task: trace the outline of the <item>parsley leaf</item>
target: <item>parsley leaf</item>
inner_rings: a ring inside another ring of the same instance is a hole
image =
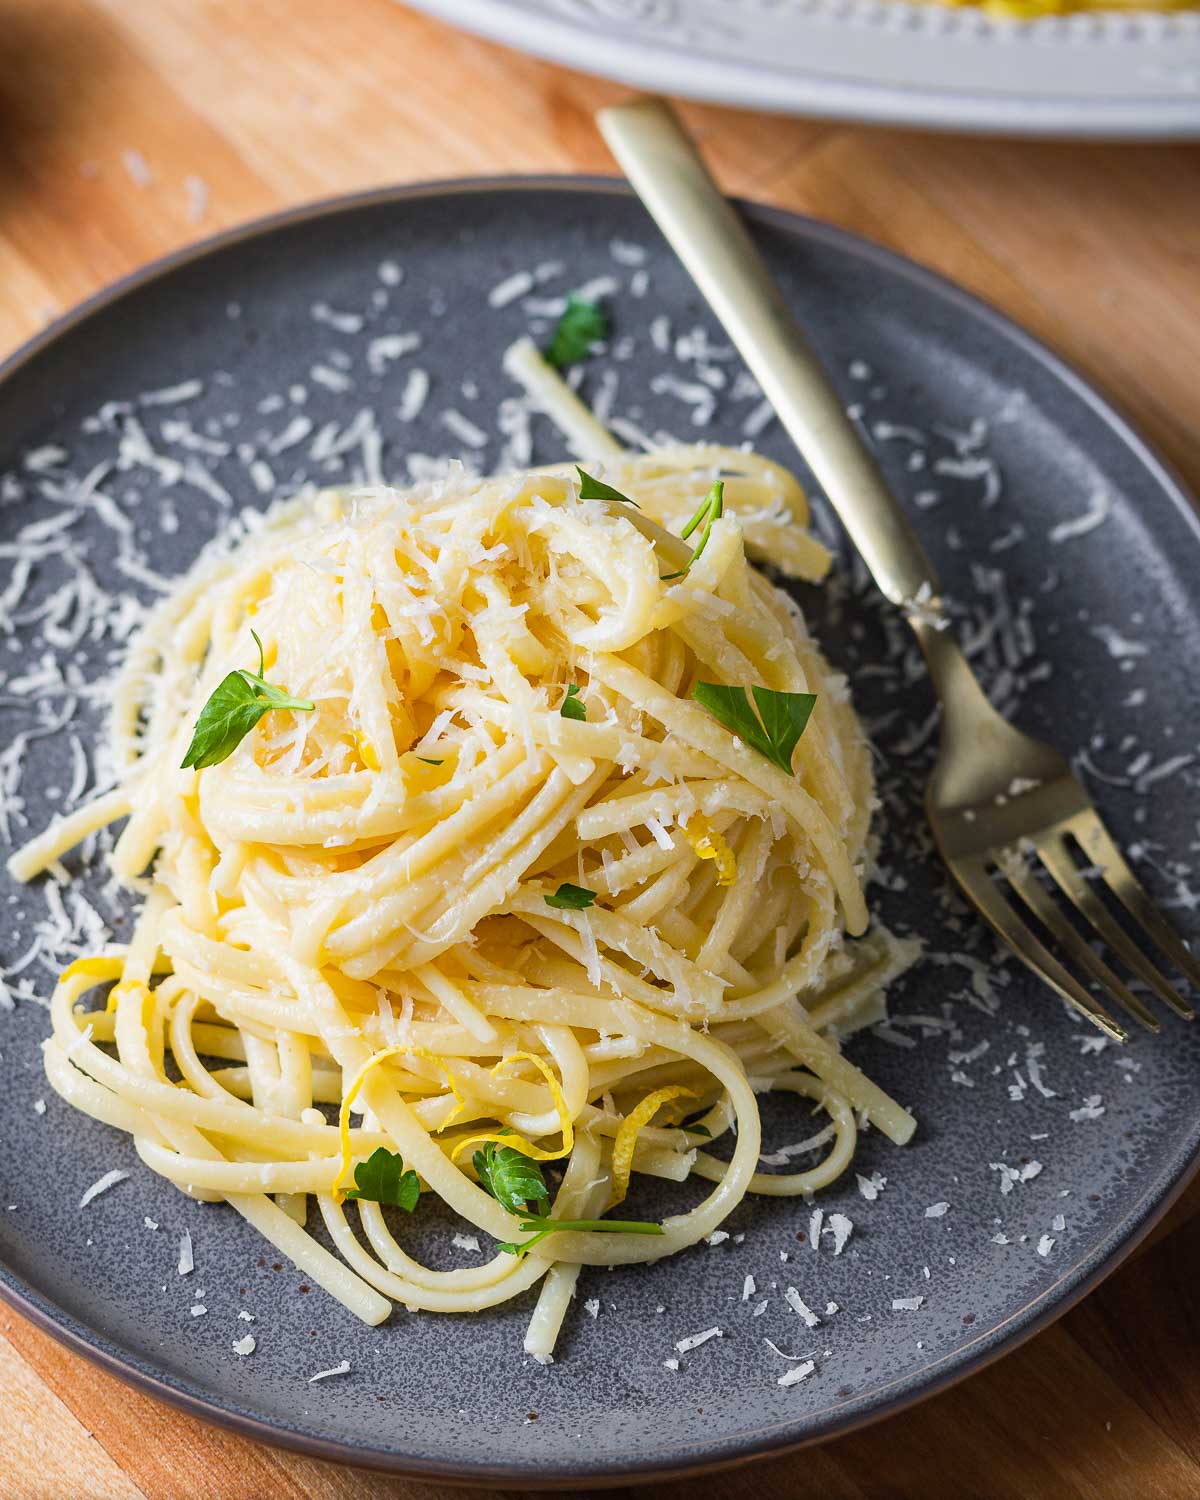
[[[252,683],[247,681],[240,671],[233,671],[224,678],[208,699],[197,721],[182,767],[204,768],[225,761],[268,710]]]
[[[591,907],[596,899],[596,893],[588,889],[568,883],[562,883],[555,893],[544,897],[546,904],[554,909],[581,910]]]
[[[346,1192],[347,1198],[371,1201],[399,1208],[411,1212],[416,1206],[419,1196],[419,1184],[417,1174],[412,1169],[404,1170],[402,1156],[379,1146],[366,1160],[357,1164],[354,1175],[355,1187]]]
[[[560,707],[560,715],[566,719],[578,721],[586,721],[587,717],[586,705],[581,701],[580,696],[581,688],[576,684],[572,684],[567,687],[565,699]]]
[[[816,702],[815,694],[779,692],[755,684],[750,690],[757,713],[751,707],[746,688],[699,682],[693,688],[692,697],[724,726],[788,774],[793,774],[792,759],[795,748],[808,722]]]
[[[573,293],[568,296],[566,307],[556,326],[544,357],[551,366],[560,370],[587,357],[590,353],[593,344],[607,338],[609,331],[608,319],[598,304]]]
[[[422,763],[433,766],[440,766],[444,763],[443,759],[418,756],[417,759]]]
[[[684,541],[703,523],[703,530],[699,541],[684,567],[680,570],[662,576],[663,581],[684,577],[703,552],[709,538],[713,522],[723,515],[723,481],[717,480],[713,484],[704,500],[680,534]]]
[[[500,1204],[511,1212],[527,1218],[532,1202],[535,1213],[546,1213],[549,1201],[549,1193],[539,1162],[512,1148],[489,1141],[484,1148],[473,1153],[473,1164],[483,1186]],[[547,1207],[536,1208],[539,1203]]]
[[[218,685],[202,708],[181,768],[204,768],[218,764],[229,757],[247,734],[253,730],[266,713],[276,709],[310,712],[315,710],[315,702],[292,698],[286,690],[265,682],[263,646],[256,633],[251,631],[259,652],[259,670],[257,674],[241,669],[230,672]]]
[[[637,509],[641,508],[632,499],[613,487],[589,474],[576,464],[580,485],[579,498],[583,500],[596,499],[626,503]]]
[[[500,1242],[497,1248],[502,1252],[522,1256],[551,1234],[555,1232],[605,1232],[647,1235],[661,1235],[665,1232],[660,1224],[644,1221],[622,1221],[598,1219],[576,1220],[541,1218],[525,1218],[520,1225],[521,1232],[531,1234],[532,1238],[519,1242]]]

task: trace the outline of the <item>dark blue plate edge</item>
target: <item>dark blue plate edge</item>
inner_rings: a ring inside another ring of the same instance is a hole
[[[1033,1337],[1072,1308],[1107,1277],[1142,1243],[1200,1173],[1200,1155],[1195,1144],[1184,1148],[1105,1241],[1002,1322],[908,1375],[806,1415],[806,1424],[825,1416],[821,1429],[795,1436],[795,1423],[785,1423],[692,1451],[687,1457],[593,1469],[548,1468],[536,1464],[472,1465],[469,1472],[431,1460],[413,1460],[385,1450],[366,1450],[277,1425],[215,1403],[142,1365],[42,1296],[0,1262],[0,1299],[56,1340],[130,1384],[186,1412],[251,1439],[342,1464],[464,1486],[520,1484],[535,1489],[560,1489],[585,1483],[595,1487],[614,1487],[712,1472],[791,1452],[842,1436],[907,1409],[965,1379]],[[596,175],[537,175],[513,174],[383,187],[319,200],[251,220],[162,256],[97,292],[53,322],[0,363],[0,383],[16,375],[42,351],[120,299],[215,251],[314,219],[391,203],[483,192],[586,192],[631,198],[633,192],[623,180]],[[803,234],[911,281],[990,329],[1036,362],[1102,419],[1149,473],[1200,546],[1200,513],[1178,474],[1139,435],[1113,402],[1064,360],[985,301],[899,253],[811,217],[755,203],[738,202],[751,219],[786,233]]]

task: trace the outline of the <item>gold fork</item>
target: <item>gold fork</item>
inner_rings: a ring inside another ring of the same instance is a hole
[[[940,749],[926,795],[926,810],[939,850],[965,895],[997,934],[1038,977],[1114,1039],[1124,1041],[1128,1033],[1063,961],[1063,957],[1142,1024],[1157,1032],[1157,1019],[1093,948],[1038,875],[1047,875],[1091,932],[1180,1017],[1194,1014],[1159,967],[1118,922],[1095,884],[1100,881],[1138,927],[1200,993],[1200,966],[1135,878],[1068,764],[1054,749],[1017,731],[993,709],[948,627],[935,570],[768,272],[741,220],[719,190],[670,108],[658,99],[642,99],[599,113],[601,131],[638,195],[712,307],[836,510],[884,595],[904,611],[922,648],[941,704]]]

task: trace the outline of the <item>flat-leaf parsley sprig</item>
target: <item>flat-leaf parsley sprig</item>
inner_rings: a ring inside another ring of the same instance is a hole
[[[549,1191],[539,1162],[512,1147],[492,1141],[472,1156],[473,1164],[483,1186],[506,1210],[524,1217],[549,1211]]]
[[[816,694],[780,692],[756,684],[748,690],[753,697],[753,708],[744,687],[697,682],[691,696],[725,727],[789,775],[793,775],[792,760],[796,746],[806,727],[816,702]]]
[[[265,681],[265,661],[262,643],[256,632],[250,630],[259,653],[259,673],[239,668],[229,673],[218,685],[204,705],[197,720],[187,752],[181,764],[182,768],[203,768],[216,765],[228,758],[246,735],[254,729],[266,713],[278,709],[289,709],[299,712],[313,712],[316,706],[314,701],[294,698],[284,689]]]
[[[723,481],[718,480],[713,483],[701,504],[680,533],[681,539],[686,541],[699,526],[703,528],[698,542],[684,566],[678,570],[661,575],[662,582],[685,577],[706,547],[714,522],[723,515]],[[596,478],[576,464],[580,484],[579,495],[580,500],[596,499],[627,504],[636,509],[640,509],[636,502],[614,487]]]
[[[521,1221],[519,1226],[522,1233],[530,1234],[531,1238],[518,1242],[500,1242],[497,1247],[500,1251],[515,1255],[524,1255],[554,1232],[598,1232],[661,1236],[665,1232],[661,1224],[649,1221],[628,1221],[597,1219],[572,1220],[543,1217],[527,1217]]]
[[[595,1232],[663,1235],[663,1226],[653,1222],[591,1219],[585,1220],[552,1219],[549,1215],[549,1193],[540,1163],[511,1147],[490,1141],[482,1150],[475,1152],[472,1160],[482,1186],[506,1209],[520,1216],[520,1231],[532,1237],[520,1242],[500,1242],[499,1251],[521,1256],[554,1232]]]
[[[572,292],[568,297],[566,307],[555,328],[544,356],[547,363],[559,371],[585,358],[591,353],[593,344],[606,340],[609,333],[609,320],[599,305]]]
[[[553,909],[566,910],[583,910],[592,906],[596,899],[596,893],[587,888],[568,883],[562,883],[555,892],[544,896],[545,903]]]
[[[706,497],[680,534],[682,540],[687,540],[698,527],[704,525],[699,541],[683,568],[674,572],[662,575],[662,581],[668,581],[686,576],[692,566],[702,554],[707,544],[713,523],[723,515],[723,481],[717,480],[712,485]]]
[[[585,471],[577,463],[576,470],[579,477],[579,499],[584,500],[596,499],[627,504],[636,509],[641,509],[635,501],[612,486]]]
[[[358,1163],[354,1173],[355,1186],[345,1193],[346,1198],[370,1201],[399,1208],[410,1212],[415,1208],[419,1198],[419,1182],[416,1171],[405,1169],[401,1155],[378,1146],[366,1160]]]

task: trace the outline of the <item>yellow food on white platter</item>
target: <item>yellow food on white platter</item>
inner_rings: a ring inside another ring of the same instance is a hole
[[[837,1035],[878,1016],[881,987],[911,960],[909,948],[869,925],[862,892],[873,790],[867,749],[843,682],[823,662],[795,605],[748,563],[748,552],[813,581],[829,566],[794,479],[754,454],[691,447],[482,480],[464,475],[414,489],[322,494],[277,507],[248,538],[209,550],[148,619],[115,689],[112,729],[122,782],[14,856],[11,872],[30,880],[95,828],[128,816],[111,859],[116,876],[142,903],[131,942],[71,965],[56,989],[44,1064],[54,1089],[83,1112],[131,1134],[143,1163],[190,1195],[229,1202],[311,1278],[367,1322],[381,1322],[392,1305],[460,1313],[489,1307],[542,1283],[525,1348],[547,1358],[582,1266],[658,1260],[710,1236],[747,1193],[809,1194],[844,1171],[864,1119],[900,1144],[913,1119],[841,1055]],[[758,1092],[793,1093],[800,1136],[811,1135],[814,1104],[828,1115],[826,1155],[806,1171],[762,1172]],[[469,1268],[435,1272],[410,1253],[422,1219],[418,1187],[499,1247]],[[297,706],[262,707],[219,762],[182,765],[232,673]],[[603,1219],[640,1176],[696,1181],[694,1207],[660,1223]],[[770,716],[817,696],[796,742]],[[529,1165],[521,1192],[493,1164]],[[315,1206],[338,1253],[308,1233]],[[560,1219],[600,1227],[549,1232]]]
[[[1090,12],[1095,13],[1146,13],[1180,11],[1196,8],[1198,0],[937,0],[941,4],[954,8],[964,8],[977,6],[988,14],[1002,19],[1031,21],[1050,16]]]

